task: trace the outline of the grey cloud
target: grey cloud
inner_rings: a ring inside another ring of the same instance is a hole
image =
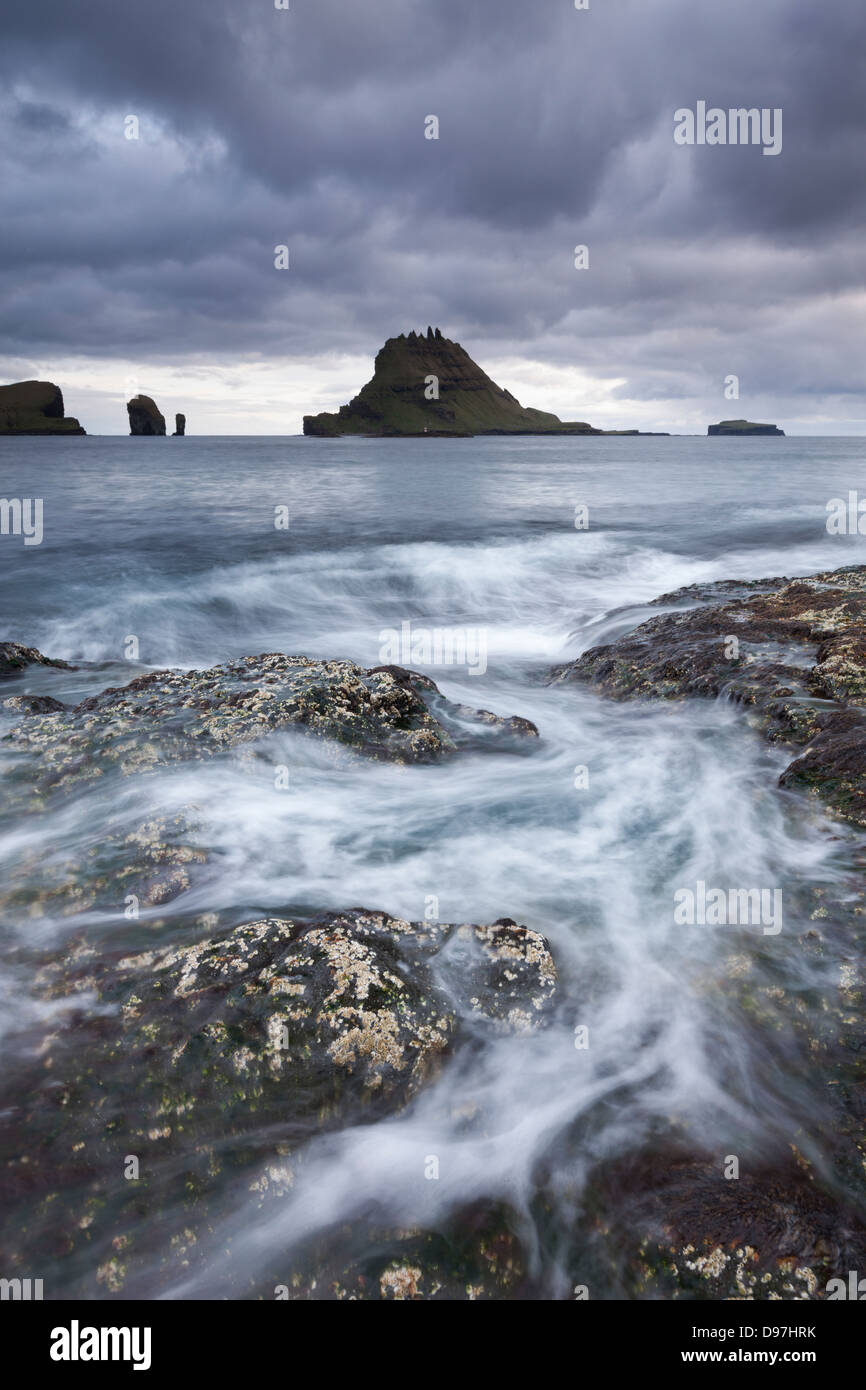
[[[561,0],[297,0],[283,13],[264,0],[82,0],[7,4],[0,69],[7,88],[0,151],[3,190],[0,333],[7,354],[138,354],[146,361],[374,351],[387,334],[432,321],[473,348],[628,377],[622,393],[638,399],[698,392],[732,357],[763,391],[862,393],[863,335],[850,305],[864,281],[859,226],[864,211],[863,88],[857,70],[866,24],[861,1],[733,0],[721,7],[696,7],[692,0],[594,0],[586,13]],[[774,160],[754,148],[677,148],[673,142],[673,112],[700,99],[719,106],[779,106],[784,112],[784,152]],[[124,141],[122,120],[130,112],[141,118],[141,141]],[[273,270],[273,247],[291,245],[292,271]],[[591,271],[573,270],[572,247],[590,245]],[[440,141],[424,141],[423,119],[440,117]]]

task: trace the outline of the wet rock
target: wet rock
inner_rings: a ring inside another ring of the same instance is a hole
[[[532,745],[527,741],[539,738],[539,730],[535,724],[520,716],[503,717],[489,711],[450,701],[440,693],[432,678],[393,664],[371,668],[369,675],[385,673],[399,684],[421,696],[427,708],[443,726],[459,748],[479,748],[489,745],[488,733],[493,734],[498,747],[509,741],[514,746],[522,745],[528,750]]]
[[[32,665],[46,666],[61,669],[74,669],[69,663],[62,660],[50,659],[34,648],[26,647],[16,642],[0,642],[0,679],[14,675]]]
[[[285,1113],[287,1087],[301,1110],[311,1105],[316,1115],[340,1103],[346,1075],[356,1076],[360,1091],[406,1100],[423,1080],[454,1030],[454,1016],[434,988],[423,960],[409,923],[360,910],[344,915],[330,915],[303,926],[282,918],[265,918],[188,946],[149,951],[112,961],[82,953],[70,971],[65,963],[47,969],[41,978],[48,997],[94,991],[101,1005],[116,1007],[122,1019],[126,1053],[143,1057],[155,1043],[162,1059],[172,1057],[168,1066],[157,1064],[159,1106],[184,1128],[191,1047],[195,1055],[193,1070],[213,1078],[213,1086],[200,1089],[195,1102],[197,1134],[232,1122],[221,1101],[256,1096],[256,1111],[267,1109],[268,1087],[276,1087],[269,1100],[277,1113]],[[177,1083],[182,1104],[166,1108],[166,1093]],[[138,1099],[136,1105],[146,1119],[149,1108]],[[399,948],[403,937],[410,939],[402,956]]]
[[[84,854],[47,855],[40,849],[26,850],[8,870],[0,887],[0,919],[38,919],[48,916],[69,916],[96,909],[117,916],[134,907],[136,914],[171,902],[190,889],[197,869],[208,862],[207,851],[194,842],[202,821],[194,807],[170,816],[158,815],[130,828],[110,830]]]
[[[25,714],[34,714],[51,713],[62,711],[67,708],[63,703],[50,696],[34,696],[25,695],[8,697],[2,700],[2,707],[13,712]]]
[[[815,719],[809,744],[804,753],[787,767],[780,777],[780,785],[813,792],[845,818],[861,826],[866,826],[866,720],[853,711],[838,714],[819,713]]]
[[[529,1273],[529,1260],[514,1229],[509,1212],[497,1205],[481,1204],[455,1212],[440,1231],[417,1230],[397,1231],[362,1222],[340,1227],[288,1264],[288,1270],[279,1271],[273,1296],[282,1299],[312,1301],[476,1301],[537,1297],[541,1296]]]
[[[341,752],[401,763],[433,762],[474,744],[462,728],[465,718],[439,694],[433,682],[398,668],[362,668],[349,661],[322,661],[267,653],[203,671],[162,671],[138,677],[124,687],[110,688],[67,711],[26,718],[5,735],[8,749],[39,759],[38,793],[66,789],[103,777],[112,767],[125,776],[154,769],[179,760],[208,757],[250,744],[275,731],[292,727],[307,735],[332,742]],[[530,723],[480,715],[486,731],[503,736],[506,744],[536,732]],[[427,708],[431,698],[436,700],[437,718]]]
[[[839,814],[859,825],[866,825],[866,603],[866,567],[854,566],[795,580],[783,578],[744,583],[698,586],[664,596],[665,604],[698,602],[698,606],[653,618],[607,646],[594,648],[551,674],[556,682],[584,681],[614,699],[679,699],[689,696],[725,696],[746,707],[752,722],[775,742],[807,746],[804,752],[781,777],[782,784],[810,789]]]
[[[104,1292],[119,1293],[155,1278],[163,1254],[167,1279],[175,1272],[174,1254],[181,1246],[188,1265],[214,1198],[242,1169],[270,1201],[293,1186],[292,1149],[321,1130],[377,1119],[400,1108],[437,1072],[461,1025],[453,1000],[435,981],[433,959],[456,930],[478,933],[491,960],[477,1007],[518,1027],[541,1010],[531,982],[543,976],[546,1000],[554,969],[543,938],[511,926],[462,928],[409,922],[359,909],[301,923],[278,917],[260,919],[188,944],[122,955],[100,953],[83,939],[43,967],[37,984],[47,1015],[11,1042],[24,1067],[12,1086],[0,1081],[6,1225],[3,1244],[14,1270],[22,1230],[27,1259],[89,1255],[80,1288],[93,1291],[94,1268],[103,1271]],[[516,1013],[513,974],[497,974],[496,961],[525,970],[530,996]],[[123,1174],[131,1156],[140,1175],[130,1183]]]
[[[789,1159],[742,1166],[739,1178],[726,1180],[719,1161],[661,1152],[622,1159],[608,1165],[591,1183],[588,1201],[597,1231],[605,1234],[596,1251],[621,1297],[794,1301],[826,1298],[829,1279],[847,1277],[849,1269],[863,1269],[866,1258],[866,1228],[861,1214],[821,1188],[813,1175]],[[583,1268],[591,1268],[591,1254]]]
[[[530,1033],[546,1020],[556,989],[556,972],[547,942],[542,936],[508,919],[501,919],[492,926],[463,925],[453,929],[442,953],[442,962],[437,978],[447,983],[450,993],[459,1000],[463,1009],[510,1032]]]

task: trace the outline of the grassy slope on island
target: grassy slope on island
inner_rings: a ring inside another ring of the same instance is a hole
[[[86,433],[76,418],[65,417],[62,393],[54,383],[37,381],[26,381],[0,386],[0,434],[46,434],[82,435]]]
[[[388,339],[375,358],[374,376],[348,405],[337,412],[304,417],[304,433],[331,436],[344,434],[389,435],[523,433],[559,432],[593,434],[601,432],[582,422],[565,424],[551,413],[521,406],[514,396],[491,380],[460,345],[442,337],[439,330],[428,329],[427,335],[410,334]],[[426,393],[438,389],[438,399],[427,399]]]

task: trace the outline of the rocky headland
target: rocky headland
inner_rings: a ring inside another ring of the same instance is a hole
[[[65,416],[63,397],[60,388],[50,382],[36,381],[26,381],[0,386],[0,435],[85,435],[86,432],[77,419]]]

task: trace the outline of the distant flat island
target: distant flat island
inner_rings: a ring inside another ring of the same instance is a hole
[[[348,435],[382,437],[469,437],[479,435],[639,435],[640,430],[603,431],[581,421],[562,421],[554,414],[521,405],[511,393],[497,385],[471,358],[461,345],[442,336],[440,329],[428,327],[426,334],[413,332],[388,339],[375,358],[373,377],[349,403],[336,412],[304,416],[304,435],[327,437]]]
[[[757,435],[784,436],[784,431],[775,425],[749,422],[745,419],[723,421],[708,427],[708,436],[753,436]]]

